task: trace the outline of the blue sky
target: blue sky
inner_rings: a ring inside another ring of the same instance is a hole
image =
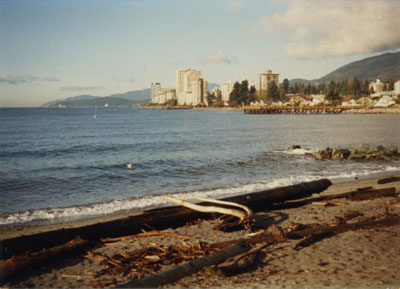
[[[281,81],[285,78],[318,78],[347,63],[387,51],[398,51],[400,47],[399,20],[400,0],[361,0],[357,1],[299,0],[135,0],[94,1],[84,0],[14,1],[0,0],[0,106],[37,106],[49,101],[82,94],[103,96],[146,88],[154,81],[161,82],[162,87],[174,87],[176,71],[188,67],[202,71],[202,77],[211,82],[221,84],[230,79],[236,81],[245,78],[252,82],[257,81],[257,74],[269,69],[280,74]]]

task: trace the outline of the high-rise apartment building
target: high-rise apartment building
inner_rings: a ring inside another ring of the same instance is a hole
[[[176,76],[176,93],[177,101],[178,105],[191,105],[195,106],[201,103],[205,103],[207,99],[205,96],[208,93],[207,88],[207,82],[201,78],[201,71],[192,70],[190,68],[185,70],[177,71]]]
[[[230,97],[230,93],[232,92],[234,84],[230,79],[229,81],[225,82],[221,87],[221,100],[224,102],[229,102]]]
[[[161,88],[161,84],[159,83],[152,83],[151,86],[151,102],[155,104],[158,103],[159,103],[159,95]]]
[[[259,98],[263,99],[266,98],[269,85],[273,82],[278,86],[279,84],[279,74],[273,74],[271,70],[267,70],[266,73],[259,74],[259,80],[257,89],[257,93],[259,97]]]

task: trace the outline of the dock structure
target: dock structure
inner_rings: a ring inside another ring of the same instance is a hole
[[[333,106],[304,106],[300,107],[286,106],[270,106],[244,106],[243,109],[245,114],[339,114],[351,107]]]

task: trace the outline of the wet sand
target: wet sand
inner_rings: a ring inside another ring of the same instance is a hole
[[[400,284],[400,224],[394,226],[345,232],[322,240],[312,245],[297,251],[293,247],[300,241],[292,240],[262,249],[263,256],[260,263],[248,272],[233,276],[227,277],[219,273],[204,269],[196,274],[164,287],[177,288],[187,287],[192,288],[199,287],[278,288],[364,287],[373,288],[398,288]],[[94,255],[110,256],[149,246],[148,244],[184,246],[191,242],[171,237],[145,237],[110,243],[90,249],[91,255],[85,257],[86,253],[75,257],[67,258],[43,265],[38,268],[26,270],[4,285],[13,288],[22,287],[93,288],[88,284],[112,282],[116,284],[122,284],[131,280],[130,276],[112,275],[104,274],[94,277],[100,271],[105,268],[102,257],[93,257]],[[266,227],[271,223],[284,228],[297,223],[333,223],[335,217],[350,211],[358,211],[365,217],[377,215],[385,211],[387,202],[391,202],[389,209],[390,214],[400,214],[400,205],[398,197],[387,197],[371,200],[350,202],[344,199],[335,199],[336,206],[325,206],[321,204],[309,204],[296,208],[256,213],[256,219]],[[241,231],[227,233],[214,230],[212,227],[221,221],[216,219],[165,231],[192,236],[199,240],[210,244],[244,237],[247,232]],[[398,194],[400,190],[400,182],[393,182],[382,185],[377,184],[378,177],[333,185],[323,192],[314,196],[337,194],[356,190],[365,187],[382,188],[395,187]],[[43,231],[56,228],[81,225],[81,222],[32,228],[9,229],[2,232],[2,237],[22,235],[34,231]],[[83,223],[100,221],[96,220],[83,221]],[[111,216],[116,219],[121,216]]]

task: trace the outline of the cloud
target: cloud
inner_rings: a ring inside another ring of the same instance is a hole
[[[122,82],[127,82],[132,83],[136,81],[137,80],[133,77],[117,75],[115,75],[111,77],[112,82],[113,81]]]
[[[36,81],[51,82],[57,82],[61,81],[57,78],[51,77],[39,77],[31,75],[12,76],[7,74],[3,74],[5,75],[0,75],[0,83],[6,83],[14,85],[36,82]]]
[[[61,87],[60,90],[63,91],[73,92],[76,91],[83,91],[98,90],[102,89],[102,87],[96,86],[68,86],[66,87]]]
[[[376,52],[383,51],[400,47],[400,0],[366,0],[360,1],[338,0],[281,0],[281,2],[287,3],[289,7],[286,12],[276,14],[271,17],[262,16],[259,22],[266,33],[271,34],[278,33],[282,36],[282,32],[289,36],[289,42],[286,48],[287,55],[299,58],[320,58],[330,56],[341,56]]]
[[[242,1],[240,0],[228,0],[228,6],[229,10],[234,11],[238,10],[242,5]]]
[[[205,63],[226,64],[233,64],[238,63],[238,62],[235,56],[227,56],[224,52],[220,51],[217,51],[216,53],[207,57],[203,58],[199,58],[199,62],[201,63]]]

